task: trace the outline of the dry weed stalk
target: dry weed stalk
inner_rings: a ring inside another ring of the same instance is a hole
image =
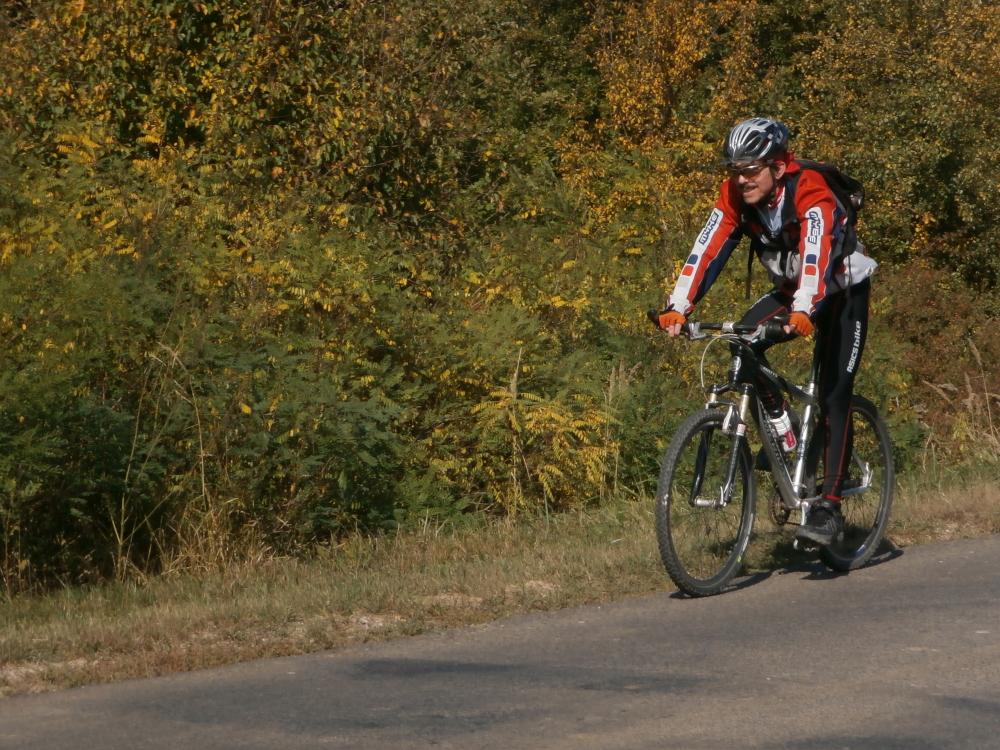
[[[993,416],[992,401],[1000,401],[1000,394],[991,392],[986,368],[980,351],[971,339],[967,339],[967,345],[979,372],[975,376],[963,370],[964,389],[947,382],[935,384],[923,379],[921,383],[938,396],[948,410],[947,418],[927,419],[928,408],[918,404],[917,412],[922,416],[921,423],[927,431],[922,460],[923,468],[927,469],[929,456],[934,464],[939,451],[948,456],[962,455],[977,460],[993,461],[1000,458],[1000,434]],[[949,428],[950,435],[946,436],[943,427]]]

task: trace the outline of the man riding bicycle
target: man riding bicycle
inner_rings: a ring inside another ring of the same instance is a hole
[[[854,380],[866,340],[870,297],[870,277],[878,265],[866,255],[849,222],[850,213],[827,183],[822,172],[795,161],[788,147],[789,129],[774,119],[754,118],[737,124],[727,136],[722,156],[730,175],[676,282],[667,310],[659,315],[659,325],[672,337],[678,336],[694,306],[708,291],[744,235],[751,236],[751,248],[766,268],[775,287],[751,307],[740,323],[756,325],[779,316],[789,316],[783,337],[757,340],[751,347],[760,358],[770,346],[816,332],[815,343],[819,357],[819,399],[822,425],[826,437],[825,476],[820,498],[810,505],[808,515],[796,534],[797,538],[829,546],[842,532],[841,492],[854,443],[849,415]],[[755,384],[769,422],[787,451],[794,449],[795,439],[780,389],[761,376]]]

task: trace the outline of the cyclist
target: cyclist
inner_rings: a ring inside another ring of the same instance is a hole
[[[870,295],[870,277],[877,266],[854,236],[846,211],[819,171],[802,167],[788,150],[789,129],[774,119],[752,118],[733,127],[724,143],[723,158],[730,175],[678,278],[666,311],[659,316],[659,326],[675,338],[697,302],[706,294],[744,234],[751,237],[751,249],[766,268],[775,287],[753,305],[740,322],[756,325],[782,314],[790,317],[779,339],[762,339],[751,346],[766,366],[765,351],[774,344],[816,332],[815,344],[820,355],[819,394],[821,425],[826,437],[825,477],[820,498],[812,503],[796,537],[828,546],[844,531],[841,504],[842,485],[854,446],[849,412],[854,380],[866,340]],[[779,389],[762,377],[756,389],[785,450],[792,450],[795,440]]]

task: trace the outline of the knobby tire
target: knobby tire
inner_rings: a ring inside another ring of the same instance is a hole
[[[756,501],[756,481],[749,447],[745,439],[724,434],[721,429],[725,416],[724,409],[706,409],[691,416],[678,429],[662,462],[656,497],[656,528],[660,554],[667,573],[681,590],[694,597],[714,595],[723,590],[740,571],[752,531]],[[717,498],[724,479],[732,442],[740,439],[735,481],[731,501],[723,508],[701,508],[692,506],[692,497]]]
[[[876,406],[866,398],[854,394],[851,404],[851,417],[854,433],[854,450],[851,456],[849,474],[845,483],[845,489],[858,482],[861,472],[860,463],[867,462],[873,470],[871,489],[862,494],[844,497],[842,502],[845,524],[843,540],[820,548],[820,557],[824,564],[833,570],[844,572],[856,569],[866,564],[879,548],[887,528],[894,494],[895,478],[892,445],[888,429]],[[809,472],[818,487],[822,485],[822,452],[810,445],[810,465],[816,468]]]

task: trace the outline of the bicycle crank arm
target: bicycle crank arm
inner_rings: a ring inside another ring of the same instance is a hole
[[[871,489],[872,480],[874,476],[874,471],[869,463],[863,462],[859,459],[855,449],[854,456],[855,463],[861,468],[861,478],[846,481],[842,490],[841,496],[845,497],[862,494]],[[856,486],[850,486],[856,483]]]
[[[846,497],[863,494],[872,488],[870,485],[863,485],[861,486],[843,490],[840,497]]]

